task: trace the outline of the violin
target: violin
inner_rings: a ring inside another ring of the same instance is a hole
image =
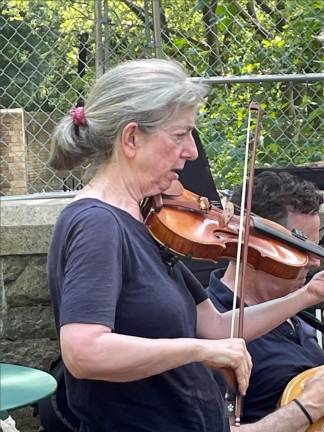
[[[171,188],[162,195],[158,195],[147,200],[142,207],[144,221],[152,236],[161,244],[165,245],[173,252],[179,255],[189,256],[195,259],[204,259],[216,262],[221,258],[236,258],[237,252],[239,225],[239,216],[233,214],[227,222],[223,210],[212,204],[208,199],[183,188],[180,182],[174,182]],[[290,279],[296,279],[299,273],[308,263],[308,252],[324,258],[324,248],[295,236],[287,229],[279,224],[257,216],[252,216],[250,220],[250,234],[248,244],[248,264],[257,269],[281,278]]]
[[[280,401],[280,407],[284,406],[291,402],[291,401],[299,396],[303,389],[305,382],[309,379],[313,377],[315,373],[321,370],[324,370],[324,365],[309,369],[299,374],[292,379],[287,385],[284,391]],[[307,429],[307,432],[324,432],[324,417],[322,417],[319,419]]]

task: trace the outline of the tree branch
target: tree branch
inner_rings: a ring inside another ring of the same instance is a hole
[[[282,32],[284,26],[287,25],[287,22],[282,15],[281,12],[278,12],[277,17],[276,23],[276,27],[278,31]],[[279,11],[284,10],[285,8],[285,2],[282,0],[278,0],[276,9]]]
[[[223,72],[222,64],[219,49],[219,41],[217,35],[218,31],[216,23],[213,20],[215,16],[217,4],[217,0],[211,0],[210,6],[204,3],[202,13],[203,11],[203,21],[205,25],[206,33],[206,37],[207,43],[210,49],[208,60],[209,68],[213,75],[217,75],[217,71],[215,70],[215,66],[219,65],[220,67],[218,72],[224,73]]]
[[[145,23],[145,15],[143,9],[137,6],[133,1],[129,0],[122,0],[135,15],[144,23]],[[166,34],[166,32],[162,30],[161,35],[164,42],[169,43],[170,43],[170,36],[167,34],[171,33],[175,36],[181,38],[183,37],[183,34],[178,31],[174,29],[170,29]],[[186,39],[192,44],[196,46],[202,50],[205,50],[209,47],[205,44],[192,38],[187,36]],[[150,25],[150,29],[153,30],[153,25],[152,20],[149,25]],[[165,17],[162,16],[161,22],[165,21]]]
[[[270,40],[273,36],[265,30],[257,19],[253,18],[248,12],[246,12],[237,0],[231,0],[231,1],[236,7],[240,16],[247,22],[251,24],[256,29],[257,33],[261,35],[263,38],[268,39]]]
[[[275,17],[274,11],[263,1],[265,0],[256,0],[257,5],[263,10],[263,12],[272,17]]]
[[[248,12],[252,18],[257,19],[256,13],[255,9],[254,0],[249,0],[247,4],[247,8]]]
[[[282,32],[283,28],[287,23],[283,16],[279,12],[277,13],[270,8],[264,1],[265,0],[255,0],[260,9],[266,14],[270,16],[275,22],[276,29],[280,32]],[[283,10],[285,6],[283,1],[282,0],[278,0],[276,8],[278,11]]]

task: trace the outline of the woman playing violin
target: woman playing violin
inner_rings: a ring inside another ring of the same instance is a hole
[[[251,369],[251,361],[243,340],[228,338],[231,313],[220,314],[203,294],[190,291],[177,263],[171,273],[162,258],[159,247],[143,223],[140,207],[143,198],[161,193],[169,187],[187,161],[197,157],[197,150],[191,133],[195,125],[195,113],[206,91],[200,84],[192,82],[179,64],[171,61],[153,59],[126,62],[110,70],[96,82],[84,106],[72,110],[58,125],[54,134],[50,163],[56,169],[71,169],[87,160],[96,163],[97,169],[93,177],[62,212],[55,227],[48,257],[49,283],[64,362],[69,405],[80,421],[80,431],[156,432],[225,431],[230,427],[224,415],[220,392],[209,368],[230,368],[234,371],[240,392],[246,393]],[[249,308],[246,316],[245,337],[250,340],[264,333],[301,309],[324,300],[323,273],[301,290],[274,302]]]

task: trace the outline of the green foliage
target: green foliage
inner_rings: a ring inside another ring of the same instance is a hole
[[[305,0],[278,1],[234,0],[162,0],[161,5],[162,40],[165,55],[181,62],[193,76],[299,73],[321,72],[322,45],[321,22],[322,2]],[[58,111],[65,112],[84,94],[95,77],[94,0],[8,0],[0,7],[1,45],[0,60],[2,93],[1,104],[7,107],[23,106],[27,110]],[[258,149],[257,164],[265,166],[297,164],[323,159],[324,148],[319,133],[323,116],[322,83],[300,84],[282,83],[216,85],[212,88],[206,105],[201,111],[198,121],[199,130],[207,151],[214,176],[219,186],[226,187],[239,181],[242,169],[243,152],[246,136],[248,105],[252,99],[258,100],[263,109],[263,128],[261,144]],[[144,0],[108,0],[108,21],[103,27],[105,68],[127,59],[154,56],[152,22],[145,23]],[[77,74],[80,39],[85,33],[89,35],[84,75]]]
[[[28,111],[51,111],[57,108],[64,111],[81,96],[87,85],[87,81],[81,80],[77,73],[78,50],[80,35],[87,31],[92,31],[94,17],[92,7],[92,1],[80,3],[76,6],[73,0],[64,1],[22,0],[8,0],[0,14],[3,40],[7,42],[0,55],[0,66],[4,73],[2,82],[3,90],[1,105],[8,107],[22,106]],[[92,67],[92,71],[87,78],[93,78],[93,55],[89,59],[88,67]],[[90,46],[90,52],[94,50],[94,46]]]

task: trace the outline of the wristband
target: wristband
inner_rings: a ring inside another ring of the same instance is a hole
[[[311,426],[313,423],[313,422],[312,418],[306,409],[301,402],[297,399],[293,399],[292,402],[295,402],[299,407],[304,414],[307,418]]]

